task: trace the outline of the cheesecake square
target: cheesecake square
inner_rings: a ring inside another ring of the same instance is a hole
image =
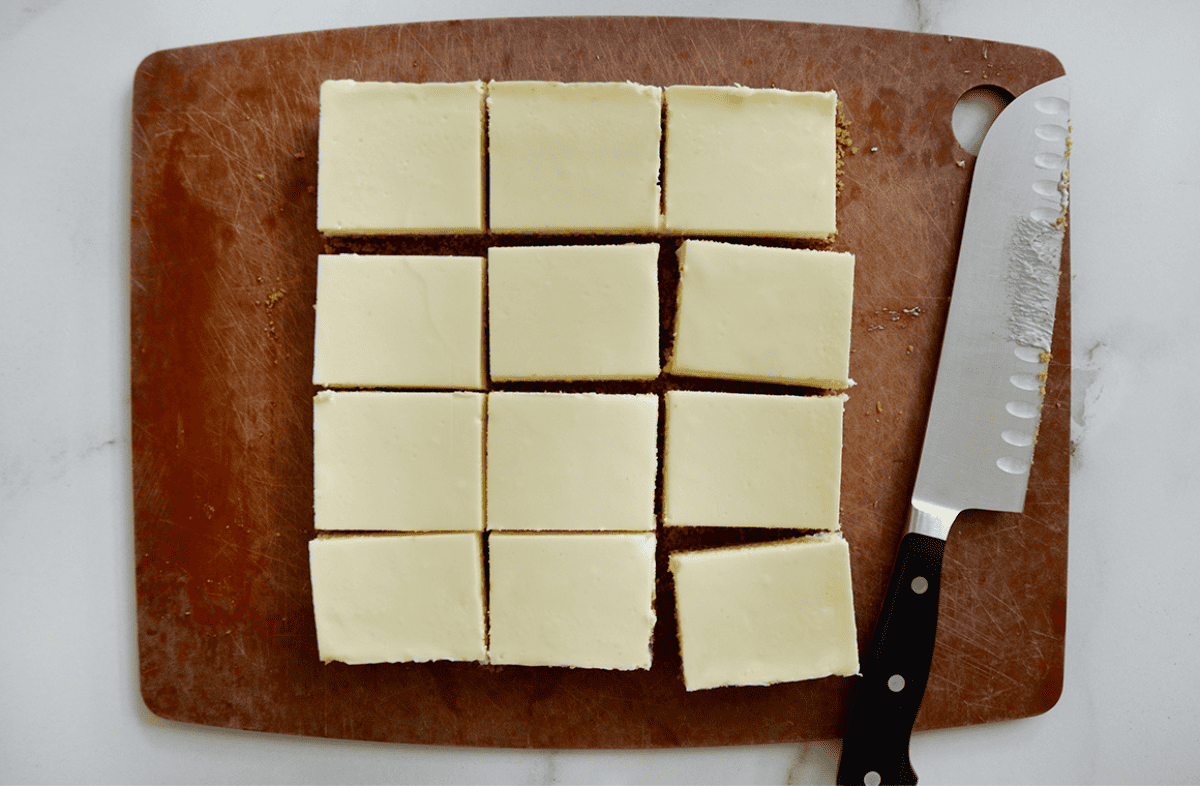
[[[660,372],[659,336],[658,243],[620,245],[491,247],[488,253],[488,290],[490,373],[492,380],[553,380],[654,379]]]
[[[837,534],[826,534],[776,543],[670,554],[669,568],[674,581],[679,640],[685,686],[688,691],[728,686],[763,685],[858,673],[859,666],[848,543]]]
[[[309,542],[310,567],[319,656],[323,662],[338,661],[350,664],[446,660],[482,662],[486,657],[481,538],[480,534],[454,533],[320,537]]]
[[[725,526],[838,530],[839,516],[843,408],[847,396],[806,396],[743,394],[675,390],[666,392],[663,498],[663,523],[669,526]]]
[[[666,88],[664,184],[665,227],[668,232],[698,235],[746,235],[825,238],[836,232],[836,94],[832,92],[799,92],[741,87],[675,85]]]
[[[850,253],[737,244],[685,239],[679,250],[680,278],[674,345],[665,371],[678,375],[725,378],[841,389],[850,387],[849,366],[855,258]]]
[[[478,257],[366,255],[343,254],[318,256],[313,384],[326,386],[458,389],[481,389],[484,385],[483,360],[483,259]]]
[[[655,528],[654,498],[657,469],[658,396],[642,395],[495,392],[488,395],[487,458],[487,529],[492,530],[651,531]]]
[[[592,534],[512,533],[488,533],[489,587],[489,661],[494,664],[577,667],[622,670],[649,669],[651,664],[651,641],[654,625],[655,533]]]
[[[484,394],[465,392],[322,391],[313,400],[314,468],[314,519],[317,530],[470,532],[483,530],[483,434]]]
[[[405,83],[328,80],[321,84],[318,150],[317,229],[326,234],[482,233],[483,227],[483,163],[484,84],[479,81],[455,83]]]
[[[511,81],[489,83],[487,105],[489,160],[489,226],[495,232],[649,232],[659,229],[659,165],[662,89],[630,83],[578,83]]]

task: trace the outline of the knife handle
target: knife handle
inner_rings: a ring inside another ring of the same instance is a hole
[[[837,783],[842,785],[917,784],[917,777],[909,759],[909,739],[927,684],[936,634],[944,540],[916,532],[904,534],[868,655],[863,661],[843,743]]]

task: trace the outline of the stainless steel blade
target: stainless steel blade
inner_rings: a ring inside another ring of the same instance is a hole
[[[1059,265],[1066,222],[1070,138],[1068,78],[1060,77],[1023,93],[1000,113],[985,137],[975,166],[958,264],[914,494],[909,530],[945,539],[957,513],[969,508],[1003,511],[1022,511],[1039,424],[1059,282]]]

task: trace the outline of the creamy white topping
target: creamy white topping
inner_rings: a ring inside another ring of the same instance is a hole
[[[313,383],[327,386],[462,389],[483,389],[483,259],[479,257],[322,255],[318,257],[316,316]]]
[[[487,450],[487,528],[493,530],[655,530],[654,500],[657,465],[658,396],[651,395],[620,395],[492,392],[488,397]]]
[[[664,179],[665,225],[667,231],[689,234],[783,236],[824,238],[836,232],[836,94],[736,87],[676,85],[665,89],[666,109]]]
[[[535,534],[489,533],[489,661],[496,664],[549,665],[629,670],[651,668],[650,642],[654,626],[655,534]]]
[[[731,685],[760,685],[857,673],[859,666],[848,545],[839,535],[830,534],[777,543],[671,554],[669,565],[674,580],[684,679],[688,691]]]
[[[660,225],[658,176],[661,129],[661,89],[629,83],[571,83],[518,81],[489,83],[487,99],[490,179],[489,224],[494,232],[563,232],[640,232],[656,230]]]
[[[442,534],[319,537],[308,544],[319,654],[323,661],[339,661],[351,664],[440,660],[481,661],[485,660],[481,540],[478,534]]]
[[[665,525],[769,527],[833,530],[839,529],[840,477],[844,396],[794,396],[737,394],[670,390],[666,395],[663,513]]]
[[[837,389],[849,388],[849,363],[855,258],[847,253],[686,240],[678,250],[681,272],[674,347],[666,370],[673,374],[778,382]]]
[[[639,244],[588,246],[519,246],[490,248],[488,259],[490,373],[493,380],[651,379],[659,375],[659,345],[658,244]]]
[[[483,84],[479,81],[459,83],[396,83],[332,80],[322,83],[318,149],[317,228],[327,234],[364,234],[449,232],[480,233],[483,228]]]
[[[319,530],[476,531],[483,530],[483,393],[369,392],[322,392],[315,397],[313,406],[315,527]]]

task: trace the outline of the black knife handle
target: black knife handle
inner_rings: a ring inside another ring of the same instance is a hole
[[[904,535],[869,651],[862,663],[843,743],[837,783],[842,785],[917,784],[917,776],[909,761],[909,740],[927,684],[936,635],[941,572],[945,541],[928,535],[911,532]]]

